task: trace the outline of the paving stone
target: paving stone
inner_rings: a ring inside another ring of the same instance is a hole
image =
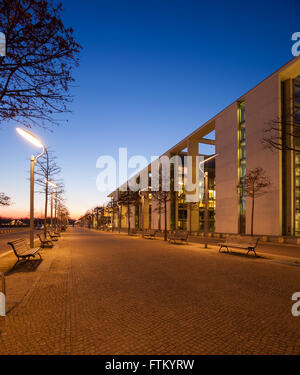
[[[151,241],[115,234],[90,231],[83,229],[70,229],[53,249],[43,250],[43,261],[36,268],[20,269],[7,276],[8,291],[7,296],[8,304],[13,307],[5,318],[0,318],[0,354],[300,354],[300,319],[291,315],[291,295],[300,289],[300,274],[298,268],[258,259],[218,254],[217,250],[205,251],[197,244],[177,246],[160,241]],[[38,272],[40,266],[43,272]]]

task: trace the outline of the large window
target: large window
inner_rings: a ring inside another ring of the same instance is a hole
[[[294,156],[294,161],[295,169],[294,167],[295,193],[295,206],[294,204],[295,210],[295,235],[300,236],[300,135],[298,130],[300,127],[300,77],[297,77],[294,81],[294,128],[295,126],[294,135],[295,135],[294,140],[294,147],[299,150],[299,151],[295,151]]]
[[[241,187],[239,193],[239,233],[244,234],[246,229],[246,201],[244,183],[245,185],[246,167],[246,148],[245,125],[245,102],[240,102],[238,109],[238,176]]]
[[[215,230],[215,217],[216,199],[215,180],[214,175],[214,171],[213,169],[209,169],[208,188],[208,231],[210,232],[214,232]],[[203,196],[203,200],[200,201],[199,206],[199,228],[200,232],[204,231],[205,217],[205,203],[204,198]]]

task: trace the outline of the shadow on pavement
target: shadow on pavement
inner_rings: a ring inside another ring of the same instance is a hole
[[[233,251],[228,252],[226,251],[222,251],[221,254],[236,256],[241,257],[252,259],[269,259],[265,257],[257,254],[256,257],[253,253],[249,253],[247,256],[246,253],[237,252]]]
[[[15,273],[34,272],[35,272],[43,260],[41,259],[33,260],[35,259],[31,260],[27,260],[16,262],[12,268],[4,274],[6,275],[4,276],[8,276]]]

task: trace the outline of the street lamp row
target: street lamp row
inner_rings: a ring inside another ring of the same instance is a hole
[[[16,128],[17,133],[23,137],[26,140],[35,146],[42,149],[42,151],[39,155],[30,157],[30,247],[33,248],[34,246],[34,166],[38,159],[47,151],[43,143],[35,136],[26,130],[19,128]],[[48,184],[55,188],[56,188],[56,195],[55,199],[59,201],[61,200],[57,196],[57,192],[58,186],[53,182],[49,180],[45,179],[46,184]],[[51,192],[51,225],[53,228],[53,192]],[[55,218],[56,216],[56,203],[55,205]]]

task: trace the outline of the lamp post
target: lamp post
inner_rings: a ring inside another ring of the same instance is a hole
[[[204,220],[204,237],[206,240],[208,233],[208,172],[205,172],[204,175],[204,199],[205,203]],[[204,247],[207,248],[207,241],[205,241],[205,243]]]
[[[38,159],[39,158],[45,153],[45,147],[41,141],[32,134],[29,132],[25,130],[20,128],[15,128],[19,135],[20,135],[28,141],[37,147],[42,148],[42,153],[41,153],[35,157],[32,155],[30,158],[30,247],[33,248],[34,246],[34,166]]]
[[[53,203],[54,193],[55,192],[51,191],[51,212],[50,225],[53,230]],[[49,180],[45,179],[45,182],[49,185],[50,185],[56,189],[57,191],[58,186],[53,182]]]
[[[142,237],[144,237],[144,197],[141,190],[138,191],[140,192],[138,192],[141,199],[141,219],[142,233]]]
[[[55,206],[55,222],[57,227],[58,225],[58,221],[61,211],[61,206],[60,208],[61,200],[61,199],[57,197],[57,188],[56,190],[56,194],[55,201],[56,199]],[[58,208],[57,206],[57,202],[59,202],[58,204]]]
[[[121,206],[120,202],[117,202],[118,210],[118,231],[120,234],[121,220],[121,212],[120,212],[122,205]]]

